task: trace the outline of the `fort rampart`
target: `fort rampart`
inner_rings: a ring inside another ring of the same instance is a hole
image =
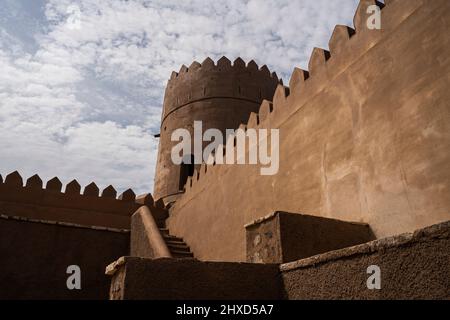
[[[395,235],[448,220],[450,209],[450,135],[450,98],[449,87],[450,61],[449,56],[450,4],[447,0],[425,1],[387,1],[382,10],[382,30],[368,30],[366,26],[367,15],[365,8],[376,1],[361,1],[354,19],[354,29],[344,26],[337,26],[329,42],[330,51],[314,49],[309,64],[309,72],[298,69],[293,70],[289,88],[279,85],[271,102],[265,100],[242,128],[278,128],[280,132],[280,170],[275,176],[260,176],[258,166],[244,165],[202,165],[187,182],[185,192],[171,209],[168,226],[173,234],[183,237],[200,259],[224,261],[246,261],[245,225],[276,211],[294,212],[369,224],[377,238]]]

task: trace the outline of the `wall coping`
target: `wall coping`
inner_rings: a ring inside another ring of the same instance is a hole
[[[66,227],[78,228],[94,230],[99,231],[103,231],[119,233],[130,233],[130,229],[121,229],[105,227],[93,226],[89,226],[71,223],[54,221],[48,220],[32,219],[24,217],[0,214],[0,219],[7,220],[11,220],[23,222],[38,223],[42,224],[55,225]]]
[[[253,226],[261,224],[269,220],[270,220],[275,217],[280,213],[280,211],[276,211],[263,217],[256,219],[251,222],[244,225],[244,228],[249,228]]]
[[[426,239],[445,238],[450,238],[450,221],[437,224],[410,233],[406,233],[399,235],[376,240],[363,244],[329,252],[304,259],[279,265],[280,267],[280,272],[287,272],[299,269],[306,268],[333,261],[354,256],[373,253],[386,250],[391,248],[400,247],[411,244],[425,241]]]
[[[298,216],[308,217],[320,219],[324,219],[334,221],[344,222],[349,224],[365,226],[368,226],[368,224],[363,222],[347,221],[327,217],[312,215],[311,214],[297,213],[282,211],[276,211],[272,213],[263,217],[256,219],[249,223],[244,225],[246,229],[263,223],[268,221],[281,214],[297,215]]]

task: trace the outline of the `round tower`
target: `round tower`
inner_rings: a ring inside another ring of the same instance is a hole
[[[220,129],[224,135],[226,129],[235,129],[247,121],[251,112],[258,112],[261,103],[264,99],[272,100],[274,93],[279,82],[277,75],[270,72],[266,66],[259,68],[253,60],[246,65],[240,57],[233,62],[224,57],[215,64],[209,57],[202,63],[194,62],[189,68],[184,65],[178,73],[173,72],[166,88],[163,107],[158,155],[154,187],[154,196],[155,200],[162,198],[166,204],[172,202],[181,194],[188,176],[192,175],[194,169],[193,165],[187,167],[183,165],[174,165],[171,159],[171,151],[173,146],[179,142],[171,142],[171,135],[174,130],[184,128],[190,131],[192,138],[194,121],[202,121],[203,132],[211,128]]]

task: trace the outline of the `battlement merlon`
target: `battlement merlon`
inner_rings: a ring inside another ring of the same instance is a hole
[[[123,229],[130,229],[130,216],[142,205],[152,207],[156,205],[151,194],[147,194],[136,197],[135,193],[130,188],[118,196],[114,187],[108,186],[101,192],[95,183],[91,183],[85,187],[82,193],[80,184],[75,180],[67,184],[62,193],[63,183],[56,177],[50,180],[44,185],[42,180],[38,175],[34,175],[26,180],[25,186],[21,175],[16,171],[7,175],[4,180],[0,174],[0,213],[9,216],[18,216],[31,219],[70,223],[89,226]],[[162,216],[159,212],[164,208],[157,208],[158,216]]]
[[[213,60],[209,58],[205,59],[201,64],[195,61],[187,68],[184,64],[178,73],[173,72],[168,82],[165,94],[161,127],[163,126],[166,119],[169,114],[178,109],[195,102],[214,98],[244,100],[258,104],[264,99],[268,99],[272,98],[273,93],[280,80],[274,71],[272,74],[266,65],[260,68],[253,60],[246,64],[241,58],[237,58],[233,63],[226,57],[223,57],[215,64]]]

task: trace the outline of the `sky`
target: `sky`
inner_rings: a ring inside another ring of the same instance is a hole
[[[37,173],[45,182],[56,176],[65,184],[76,178],[83,187],[94,181],[101,189],[112,184],[119,192],[131,188],[138,194],[152,192],[158,141],[153,135],[159,132],[164,89],[172,71],[178,71],[183,64],[189,65],[195,60],[201,62],[208,56],[216,61],[224,55],[231,60],[241,57],[248,62],[253,59],[261,66],[265,64],[288,83],[293,67],[307,68],[310,55],[314,47],[328,48],[328,41],[336,24],[350,25],[359,0],[209,0],[0,0],[0,174],[4,177],[9,173],[18,169],[24,180]]]

